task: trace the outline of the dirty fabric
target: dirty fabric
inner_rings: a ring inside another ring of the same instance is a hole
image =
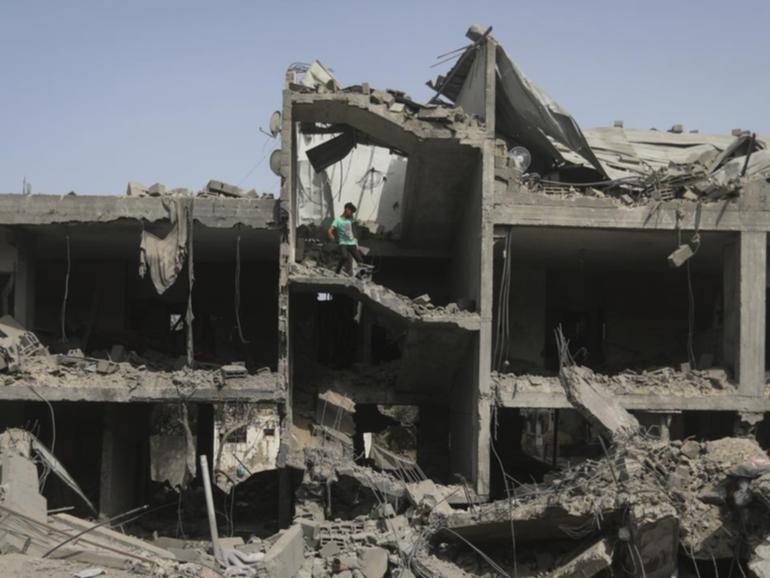
[[[183,199],[163,200],[173,226],[165,238],[160,238],[149,232],[143,231],[141,236],[139,275],[144,278],[148,270],[154,286],[158,294],[163,294],[176,280],[179,273],[183,267],[187,252],[187,245],[189,230],[189,220],[191,213],[191,201]]]

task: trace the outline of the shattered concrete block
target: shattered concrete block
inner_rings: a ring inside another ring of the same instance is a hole
[[[153,196],[160,196],[165,195],[166,191],[165,185],[160,183],[155,183],[148,188],[148,193]]]
[[[240,378],[248,376],[247,368],[243,365],[237,364],[228,364],[221,367],[221,374],[224,379]]]
[[[427,294],[422,294],[412,300],[414,304],[419,305],[427,306],[427,305],[431,304],[431,299],[429,295]]]
[[[383,578],[387,572],[388,566],[388,551],[383,548],[377,547],[363,548],[358,554],[358,565],[365,578]]]
[[[220,537],[219,539],[220,547],[230,549],[235,549],[240,546],[244,546],[244,542],[243,538],[235,536],[237,537]]]
[[[750,570],[756,578],[770,578],[770,539],[767,539],[758,545],[753,551],[748,565]]]
[[[105,375],[110,374],[117,372],[119,368],[118,364],[108,360],[98,359],[96,365],[96,369],[97,373]]]
[[[597,542],[573,558],[567,563],[552,571],[548,574],[548,578],[572,578],[577,577],[588,578],[610,567],[612,563],[612,547],[608,541],[603,539]]]
[[[682,445],[680,450],[683,455],[692,460],[696,459],[700,455],[701,449],[700,443],[694,440],[686,440]]]
[[[452,490],[439,486],[431,480],[427,479],[420,482],[407,484],[407,490],[410,500],[416,505],[420,505],[425,504],[434,511],[447,515],[453,513],[453,508],[448,504],[447,499],[448,495]]]
[[[276,578],[294,578],[304,562],[304,548],[303,529],[298,523],[285,530],[275,544],[266,552],[263,564],[271,577]]]
[[[243,190],[236,186],[219,181],[211,180],[206,184],[206,190],[210,193],[235,197],[241,197],[243,194]]]
[[[38,493],[38,475],[36,466],[31,460],[21,455],[6,454],[2,455],[0,462],[0,482],[3,488],[2,497],[2,504],[12,510],[30,517],[40,522],[47,522],[47,500]]]
[[[126,196],[142,197],[148,195],[148,188],[144,185],[140,183],[136,182],[129,182],[127,186]]]
[[[636,553],[641,559],[647,578],[669,578],[677,574],[679,539],[679,521],[672,511],[672,515],[661,515],[659,510],[638,505],[630,511],[630,527]],[[656,516],[658,519],[649,519]]]

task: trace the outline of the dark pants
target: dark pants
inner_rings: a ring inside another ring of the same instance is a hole
[[[344,265],[345,271],[348,275],[352,275],[352,267],[353,259],[355,259],[357,263],[362,263],[363,258],[357,245],[339,245],[341,252],[341,256],[336,268],[336,273],[339,274]]]

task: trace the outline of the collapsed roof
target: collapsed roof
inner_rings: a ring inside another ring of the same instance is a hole
[[[698,198],[714,198],[737,192],[739,178],[770,178],[770,153],[767,149],[767,139],[745,131],[736,131],[731,135],[710,136],[694,132],[684,133],[678,125],[668,131],[624,129],[620,122],[613,127],[582,130],[573,117],[542,89],[524,74],[501,47],[497,46],[495,55],[496,69],[496,134],[510,147],[523,146],[532,154],[530,173],[524,175],[525,182],[538,182],[589,185],[643,192],[655,197],[670,198],[681,196],[688,190]],[[469,101],[468,90],[483,91],[483,83],[475,81],[474,75],[482,60],[481,42],[490,32],[474,25],[467,34],[474,44],[468,45],[447,75],[427,84],[440,95],[461,106]]]

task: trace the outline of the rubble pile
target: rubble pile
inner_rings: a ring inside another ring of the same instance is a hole
[[[301,81],[289,83],[289,89],[293,91],[295,101],[300,102],[305,94],[317,103],[320,97],[327,96],[333,99],[347,98],[359,106],[380,115],[401,126],[404,130],[416,133],[421,136],[442,136],[460,138],[471,138],[480,136],[483,131],[484,123],[476,116],[467,114],[460,106],[452,106],[445,103],[436,103],[424,104],[415,101],[402,91],[390,89],[384,90],[372,89],[367,82],[342,88],[339,83],[320,62],[316,61],[305,69]],[[367,139],[366,135],[356,133],[354,138]]]
[[[611,375],[592,372],[592,379],[614,394],[618,395],[648,393],[664,395],[698,396],[703,395],[725,395],[734,393],[738,390],[723,368],[712,368],[701,370],[682,370],[672,367],[661,367],[642,371],[627,370]],[[531,391],[554,392],[562,391],[557,376],[492,372],[492,380],[500,390],[509,390],[515,392]]]
[[[681,200],[695,202],[711,202],[738,196],[747,179],[757,178],[764,179],[770,174],[770,157],[763,141],[754,141],[751,146],[752,155],[745,154],[747,135],[741,135],[731,145],[713,144],[691,144],[685,141],[679,148],[692,150],[689,157],[661,164],[652,160],[664,155],[672,159],[683,156],[673,145],[658,144],[659,153],[650,159],[640,158],[636,167],[628,165],[616,171],[623,174],[596,184],[581,185],[577,183],[562,184],[554,180],[546,180],[535,174],[525,174],[520,181],[525,192],[556,195],[566,198],[585,196],[601,199],[608,198],[621,205],[630,206],[657,201]],[[514,182],[509,170],[503,169],[499,178],[512,187]],[[628,138],[622,128],[604,130],[616,131],[619,141]],[[589,129],[584,132],[590,145],[593,131]],[[633,141],[629,141],[628,147],[634,147]],[[742,172],[745,164],[748,171]]]
[[[98,387],[113,388],[132,392],[138,388],[156,389],[173,388],[181,394],[188,394],[200,388],[214,389],[241,384],[247,380],[252,386],[263,381],[266,389],[273,385],[274,378],[268,368],[263,368],[251,374],[243,364],[227,364],[199,363],[197,368],[186,367],[186,357],[173,357],[151,349],[144,351],[142,355],[127,349],[123,344],[116,344],[109,350],[96,350],[89,357],[78,348],[70,349],[63,353],[52,353],[43,345],[34,333],[23,328],[9,315],[0,319],[0,331],[6,336],[0,339],[0,381],[3,385],[83,388]]]
[[[742,547],[757,547],[770,532],[766,486],[770,464],[766,454],[752,439],[728,438],[701,443],[692,440],[664,442],[640,434],[624,439],[608,449],[605,459],[590,460],[547,477],[543,484],[524,484],[511,488],[511,499],[485,504],[465,512],[455,512],[446,518],[446,527],[463,535],[472,535],[475,528],[502,528],[509,523],[527,528],[539,521],[551,540],[603,539],[615,545],[614,551],[622,554],[621,544],[629,541],[644,554],[643,543],[633,544],[643,529],[663,525],[666,529],[649,559],[643,558],[649,576],[655,553],[668,559],[668,565],[677,568],[677,552],[680,545],[685,555],[697,560],[725,559],[735,556],[748,557]],[[543,548],[546,544],[534,544],[530,548]]]

